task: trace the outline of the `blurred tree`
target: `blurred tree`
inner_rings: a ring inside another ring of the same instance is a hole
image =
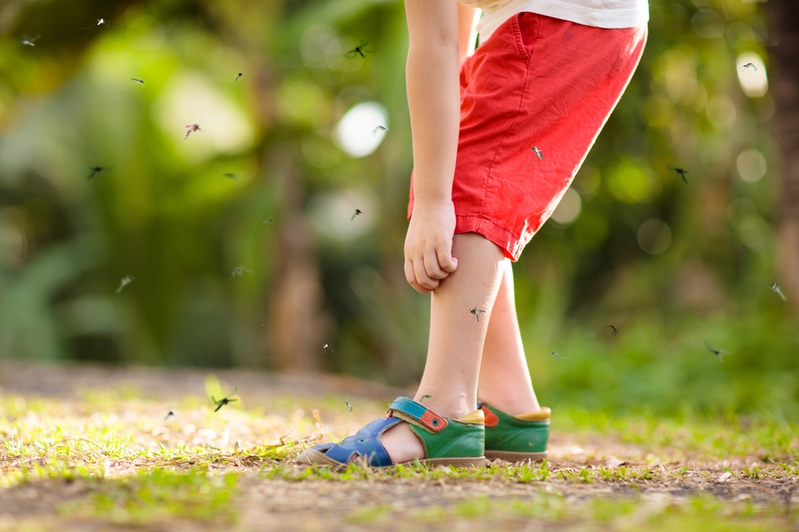
[[[779,230],[780,240],[779,249],[781,278],[788,298],[794,310],[799,312],[799,48],[799,3],[794,0],[771,0],[767,3],[775,35],[772,38],[773,46],[771,51],[774,67],[773,82],[773,92],[776,109],[774,121],[774,131],[782,155]]]

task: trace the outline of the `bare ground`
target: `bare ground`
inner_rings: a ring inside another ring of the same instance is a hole
[[[615,437],[592,434],[570,434],[556,431],[551,436],[549,465],[553,476],[543,481],[517,482],[498,475],[480,479],[443,476],[437,479],[386,478],[340,481],[318,479],[300,481],[283,478],[264,478],[264,461],[244,457],[214,464],[213,470],[242,472],[233,504],[239,517],[234,523],[202,522],[186,519],[135,525],[115,523],[111,520],[64,518],[59,508],[86,500],[97,487],[87,480],[35,482],[0,490],[0,530],[98,530],[135,528],[141,530],[338,530],[557,530],[648,529],[652,516],[662,516],[665,509],[688,505],[698,497],[711,496],[718,504],[750,508],[764,512],[763,530],[798,530],[799,475],[764,474],[757,478],[726,472],[757,468],[773,471],[758,453],[721,459],[666,446],[653,449],[618,441]],[[132,387],[148,397],[157,398],[202,394],[206,370],[173,370],[87,366],[46,366],[1,362],[0,367],[0,395],[57,397],[67,404],[80,401],[81,390]],[[247,390],[251,403],[288,395],[308,398],[335,395],[372,400],[389,400],[404,391],[338,376],[280,375],[242,371],[213,371],[220,378]],[[617,479],[582,482],[568,475],[589,468],[624,466],[632,470],[650,469],[653,478]],[[636,510],[606,521],[584,509],[601,500],[635,501]],[[107,462],[106,468],[123,474],[137,465],[120,460]],[[527,514],[518,507],[552,506],[552,517],[543,512]],[[16,464],[0,461],[0,471]],[[488,515],[469,509],[487,507]]]

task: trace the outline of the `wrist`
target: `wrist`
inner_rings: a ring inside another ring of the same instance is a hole
[[[419,195],[414,192],[414,208],[427,208],[450,207],[453,205],[451,194],[429,194]]]

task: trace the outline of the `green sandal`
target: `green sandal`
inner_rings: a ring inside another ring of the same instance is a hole
[[[327,444],[315,446],[302,452],[297,459],[298,463],[308,465],[316,464],[330,466],[337,469],[345,467],[357,459],[364,459],[365,463],[373,467],[390,467],[396,465],[380,441],[380,437],[385,431],[402,422],[407,422],[412,430],[419,438],[425,450],[425,458],[417,460],[421,463],[431,465],[450,465],[458,467],[468,467],[481,466],[485,463],[484,451],[485,431],[483,411],[478,410],[463,418],[453,419],[440,416],[423,405],[408,398],[400,397],[392,403],[386,416],[368,424],[354,435],[346,438],[337,444]]]
[[[499,459],[514,462],[526,460],[537,460],[546,458],[548,454],[547,447],[549,432],[551,412],[549,408],[543,407],[538,411],[516,416],[510,415],[482,402],[480,407],[485,416],[485,455],[487,459]]]

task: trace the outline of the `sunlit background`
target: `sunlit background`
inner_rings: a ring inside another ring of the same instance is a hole
[[[403,279],[402,252],[412,157],[404,80],[407,33],[401,0],[348,0],[224,2],[210,0],[84,1],[10,0],[0,6],[0,356],[27,360],[265,368],[274,370],[340,372],[408,386],[422,373],[428,328],[429,297],[416,294]],[[775,46],[766,4],[736,0],[651,0],[650,40],[638,72],[563,200],[515,267],[520,319],[535,385],[544,404],[577,404],[588,408],[756,410],[799,416],[797,290],[785,276],[778,233],[782,169],[779,148],[771,129],[776,107],[770,84],[770,51]],[[728,351],[722,363],[707,347]],[[348,52],[365,42],[365,57]],[[202,128],[183,140],[190,123]],[[788,302],[769,286],[779,282]]]

